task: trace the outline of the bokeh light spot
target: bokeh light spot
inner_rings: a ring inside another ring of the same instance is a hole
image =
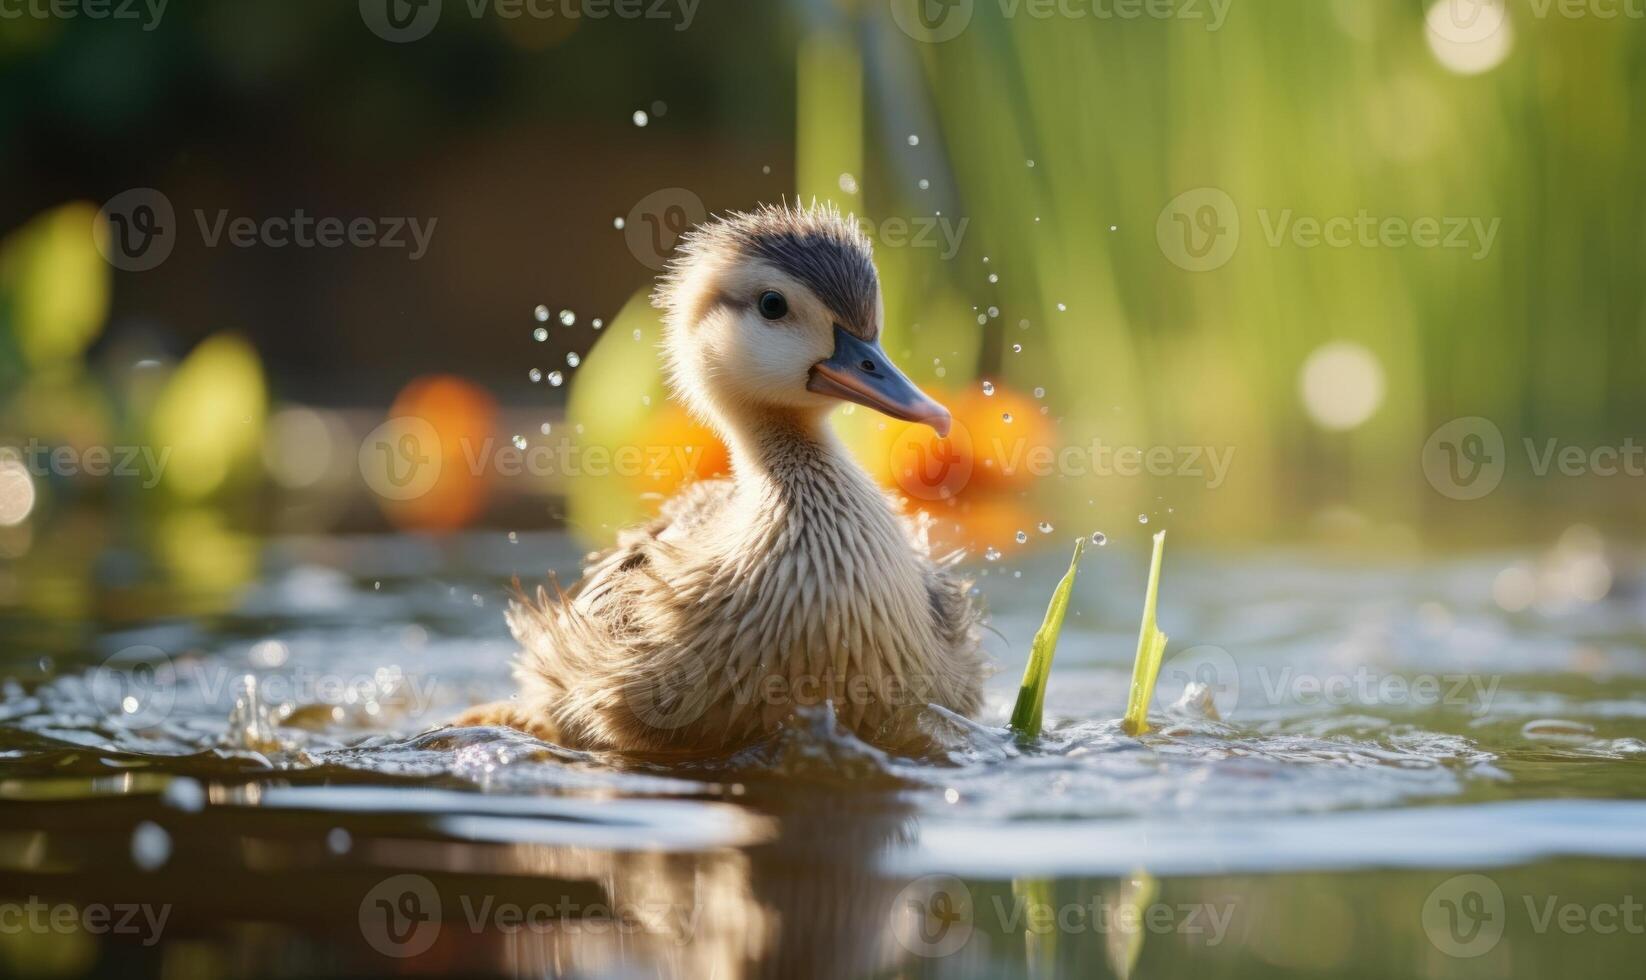
[[[1448,70],[1461,75],[1477,75],[1493,69],[1505,60],[1513,47],[1513,29],[1504,0],[1438,0],[1429,7],[1425,20],[1427,42],[1437,61]]]
[[[1384,372],[1375,355],[1363,346],[1349,342],[1333,342],[1318,348],[1303,363],[1300,380],[1301,394],[1305,409],[1317,424],[1329,430],[1348,430],[1359,426],[1372,416],[1381,405],[1385,394]]]
[[[32,479],[27,469],[19,459],[7,456],[0,456],[0,527],[13,527],[19,525],[28,518],[36,503],[36,494]]]

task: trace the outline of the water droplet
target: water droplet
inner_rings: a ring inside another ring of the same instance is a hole
[[[1013,353],[1021,353],[1023,348],[1021,344],[1013,344],[1012,349]]]
[[[1011,413],[1007,412],[1002,414],[1002,419],[1004,423],[1009,424],[1013,422],[1013,417]]]
[[[771,172],[771,166],[768,164],[762,166],[762,173],[768,176]]]
[[[982,390],[985,396],[992,396],[995,392],[995,385],[990,381],[985,380],[982,384]]]
[[[638,328],[632,331],[632,337],[635,342],[640,342],[642,339],[642,331]]]
[[[1107,538],[1105,533],[1100,531],[1092,532],[1091,539],[1093,544],[1100,547],[1105,546],[1107,542]]]
[[[616,229],[621,230],[625,228],[626,223],[625,218],[621,216],[618,216],[613,219],[613,227]]]
[[[939,365],[935,370],[936,377],[943,378],[946,376],[946,368]]]
[[[1140,525],[1144,525],[1148,524],[1149,520],[1148,516],[1145,514],[1140,514],[1138,517],[1138,522]]]
[[[138,868],[145,871],[155,871],[167,863],[172,851],[172,842],[168,833],[156,823],[145,821],[138,824],[134,831],[131,842],[132,859]]]
[[[986,325],[988,318],[986,314],[980,313],[977,317],[977,323],[980,325]]]
[[[579,354],[575,352],[568,352],[566,356],[566,361],[569,367],[575,368],[579,366],[581,359]]]
[[[602,329],[604,325],[602,318],[594,318],[591,322],[591,327],[597,331]]]
[[[1033,159],[1029,159],[1025,162],[1029,168],[1033,168],[1035,166],[1035,162]]]
[[[546,305],[538,304],[533,311],[534,318],[539,322],[547,322],[550,316],[550,310]]]
[[[542,372],[537,368],[531,368],[528,373],[529,378],[532,383],[539,383],[542,378]]]
[[[929,180],[925,178],[921,178],[917,182],[918,189],[923,190],[929,189],[930,184]]]
[[[998,274],[991,273],[987,278],[988,282],[992,284],[998,283],[999,279]]]
[[[559,320],[563,326],[571,326],[575,324],[576,320],[576,314],[572,311],[563,309],[559,315]]]
[[[1109,232],[1114,232],[1118,230],[1118,227],[1115,225],[1109,225]]]
[[[1029,537],[1027,533],[1020,529],[1015,533],[1015,540],[1020,544],[1026,543]]]
[[[534,329],[532,336],[535,341],[540,342],[546,341],[548,336],[548,332],[544,327],[539,327]]]
[[[665,102],[658,100],[651,103],[651,111],[653,116],[660,117],[664,116],[667,111],[667,106]]]
[[[545,436],[550,434],[552,430],[552,426],[550,422],[545,422],[540,425],[540,433]]]
[[[635,126],[640,127],[644,127],[648,124],[649,120],[648,114],[643,110],[636,110],[633,114],[632,119]]]
[[[553,370],[548,373],[547,378],[548,382],[552,386],[558,387],[562,385],[564,381],[564,375],[558,370]]]
[[[907,142],[909,146],[914,147],[919,145],[920,140],[918,135],[912,133],[907,136]]]
[[[990,306],[987,311],[989,318],[995,318],[999,316],[999,311],[998,307]]]
[[[512,437],[513,444],[517,449],[522,450],[527,449],[527,440],[523,435],[517,434]]]
[[[191,813],[201,812],[205,808],[207,801],[206,792],[198,781],[187,777],[180,777],[169,781],[162,794],[162,802],[171,808]]]
[[[1038,386],[1033,389],[1033,394],[1036,399],[1041,399],[1045,397],[1046,389]]]
[[[328,833],[326,840],[328,850],[335,855],[342,855],[348,853],[352,847],[352,835],[343,827],[332,828]]]
[[[1066,304],[1060,302],[1055,306],[1059,312],[1066,312],[1067,308]]]
[[[858,184],[856,179],[852,174],[842,172],[838,179],[838,185],[841,191],[848,194],[855,194],[858,190]]]
[[[1054,526],[1050,522],[1044,521],[1040,521],[1037,526],[1038,531],[1043,534],[1049,534],[1054,530]]]
[[[991,546],[985,550],[984,555],[985,560],[991,562],[996,561],[1001,557],[1001,553],[998,550]]]
[[[518,533],[515,531],[509,531],[507,537],[508,541],[512,544],[517,544],[519,540]]]

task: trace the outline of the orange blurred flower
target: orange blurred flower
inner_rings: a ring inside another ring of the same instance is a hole
[[[961,548],[981,554],[992,548],[1006,555],[1023,546],[1017,540],[1018,531],[1032,531],[1035,521],[1023,497],[1034,482],[1029,460],[1056,452],[1055,433],[1034,400],[998,384],[991,395],[976,389],[932,394],[953,413],[954,422],[949,436],[940,437],[925,425],[895,422],[876,427],[864,462],[882,485],[908,496],[912,508],[926,511],[934,519],[928,533],[938,551]]]
[[[882,485],[901,491],[916,501],[940,501],[985,494],[1023,491],[1033,483],[1029,459],[1056,450],[1052,430],[1035,401],[999,385],[991,396],[975,390],[933,394],[953,413],[953,426],[948,437],[941,437],[924,425],[889,421],[879,432],[865,462]]]
[[[730,452],[712,430],[697,422],[683,406],[671,401],[645,421],[638,442],[644,461],[641,471],[632,482],[641,492],[658,493],[667,497],[693,481],[727,475],[730,471]]]
[[[477,385],[455,376],[437,375],[412,380],[395,399],[387,420],[370,434],[360,448],[359,465],[367,483],[378,495],[385,514],[398,526],[431,530],[451,530],[467,525],[484,510],[488,496],[488,474],[482,464],[486,458],[487,440],[494,437],[497,409],[494,399]]]

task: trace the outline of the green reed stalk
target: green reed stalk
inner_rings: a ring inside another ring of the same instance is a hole
[[[1165,530],[1154,535],[1154,543],[1138,646],[1127,707],[1122,724],[1126,733],[1136,736],[1148,732],[1147,709],[1151,701],[1168,639],[1157,627],[1156,614],[1159,581],[1165,536]]]
[[[1009,725],[1022,738],[1035,738],[1040,734],[1046,690],[1058,640],[1084,550],[1085,541],[1077,538],[1069,569],[1055,588],[1043,623],[1032,640],[1030,656]]]

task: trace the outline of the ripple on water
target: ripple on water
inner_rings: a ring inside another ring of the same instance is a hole
[[[926,720],[939,749],[928,759],[891,756],[842,731],[828,711],[807,712],[779,740],[726,759],[674,766],[575,752],[500,728],[437,729],[465,706],[509,694],[512,645],[497,614],[504,581],[523,564],[569,567],[576,555],[562,536],[460,537],[447,547],[379,539],[292,540],[271,548],[274,569],[234,612],[208,624],[159,619],[95,637],[93,661],[136,645],[171,650],[165,702],[141,698],[130,708],[99,690],[96,664],[60,659],[53,676],[0,688],[0,725],[8,735],[0,775],[21,779],[146,771],[190,777],[206,787],[231,777],[294,781],[306,772],[329,783],[298,797],[263,793],[262,805],[407,807],[432,819],[450,804],[447,791],[505,799],[600,799],[587,818],[616,827],[725,805],[746,791],[776,794],[803,784],[839,794],[895,798],[930,833],[960,838],[1060,824],[1111,828],[1118,842],[1154,821],[1203,821],[1237,829],[1252,814],[1273,821],[1373,809],[1421,824],[1437,805],[1547,792],[1549,772],[1595,796],[1646,794],[1635,760],[1646,753],[1646,658],[1635,608],[1620,600],[1594,622],[1506,615],[1490,604],[1490,585],[1500,561],[1421,569],[1313,567],[1297,556],[1242,560],[1239,575],[1212,560],[1181,562],[1162,605],[1178,650],[1220,643],[1240,666],[1242,697],[1225,721],[1161,713],[1158,732],[1132,739],[1117,726],[1135,641],[1138,557],[1118,538],[1082,576],[1078,615],[1071,617],[1049,695],[1049,730],[1028,746],[987,720],[1002,718],[1060,558],[1024,562],[1022,581],[988,580],[1003,671],[992,684],[993,706],[982,723],[931,710]],[[1370,703],[1310,704],[1265,693],[1281,672],[1328,677],[1364,665],[1381,675],[1422,671],[1484,678],[1464,703],[1430,707]],[[571,821],[528,827],[528,813],[476,803],[461,831],[489,838],[554,839]],[[1244,843],[1252,867],[1285,865],[1285,834]],[[360,783],[395,781],[388,795],[350,796]],[[1031,841],[1041,858],[1056,861],[1056,835]],[[1560,720],[1559,740],[1529,723]],[[1515,844],[1501,827],[1488,833],[1505,851]],[[666,798],[687,809],[665,812],[646,806]]]

